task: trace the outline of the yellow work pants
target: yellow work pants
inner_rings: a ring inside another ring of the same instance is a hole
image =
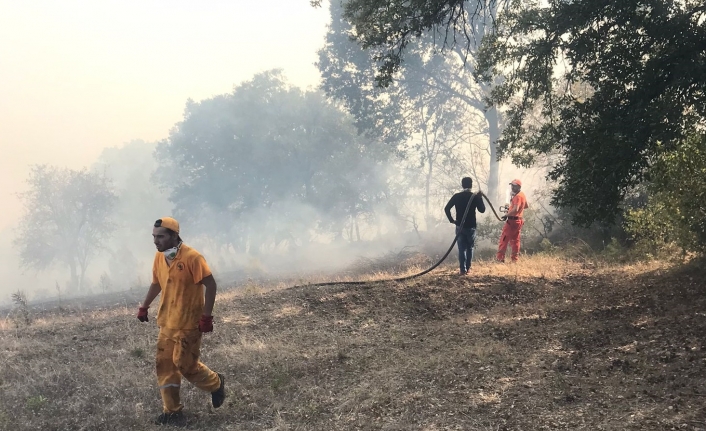
[[[180,402],[180,389],[182,376],[199,389],[209,392],[215,392],[220,386],[220,379],[218,375],[199,361],[200,350],[202,335],[199,330],[180,330],[160,328],[157,344],[156,367],[157,379],[163,402],[164,413],[181,411],[183,406]]]

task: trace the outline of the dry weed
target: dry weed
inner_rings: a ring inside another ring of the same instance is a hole
[[[705,414],[706,354],[702,334],[706,329],[703,272],[700,266],[674,267],[652,264],[594,267],[549,256],[531,256],[514,265],[477,261],[469,278],[456,276],[453,262],[430,275],[405,282],[289,289],[280,281],[252,281],[249,289],[233,289],[219,296],[214,333],[205,335],[202,361],[227,376],[227,403],[214,412],[207,396],[186,383],[181,390],[191,429],[218,430],[594,430],[697,429]],[[149,423],[161,408],[153,370],[156,326],[137,322],[130,307],[118,306],[105,309],[45,311],[16,338],[17,329],[5,323],[0,333],[0,430],[158,430]],[[368,275],[369,279],[378,279],[418,269],[411,267]]]

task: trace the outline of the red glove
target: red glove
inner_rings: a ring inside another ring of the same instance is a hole
[[[139,307],[137,318],[142,322],[147,322],[149,321],[148,316],[148,307]]]
[[[200,332],[204,333],[213,331],[213,317],[211,316],[202,315],[202,316],[199,322],[199,328]]]

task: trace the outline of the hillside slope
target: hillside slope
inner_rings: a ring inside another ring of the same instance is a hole
[[[681,267],[634,267],[590,268],[562,260],[536,257],[516,266],[479,263],[473,277],[461,278],[448,271],[402,283],[385,283],[351,287],[302,288],[266,291],[255,286],[222,294],[217,305],[215,331],[204,340],[203,362],[227,376],[227,405],[214,412],[208,405],[209,398],[186,383],[181,390],[192,430],[616,430],[706,429],[706,285],[700,263]],[[157,329],[154,323],[140,324],[133,316],[134,310],[123,307],[82,312],[60,309],[36,319],[29,328],[18,330],[5,321],[0,337],[0,430],[131,430],[160,429],[149,424],[161,407],[152,368]]]

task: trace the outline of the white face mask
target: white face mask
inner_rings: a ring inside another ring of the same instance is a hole
[[[181,243],[179,243],[179,245],[175,247],[173,247],[162,252],[167,260],[173,260],[176,256],[181,245]]]

